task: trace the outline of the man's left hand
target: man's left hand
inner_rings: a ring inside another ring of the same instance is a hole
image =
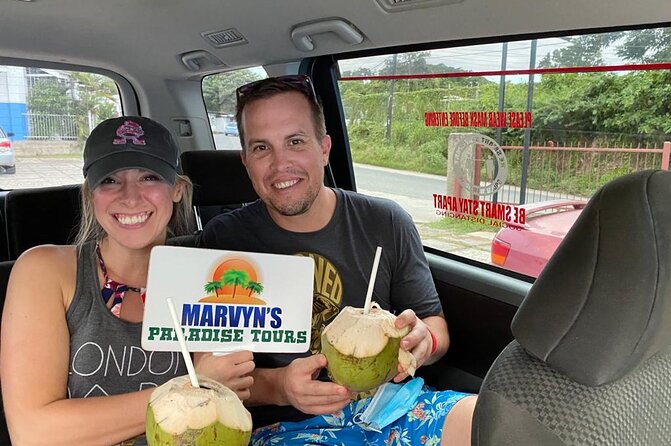
[[[413,310],[407,309],[398,315],[395,321],[396,328],[400,329],[406,327],[410,327],[410,331],[401,341],[400,348],[409,352],[414,356],[417,362],[417,369],[430,358],[433,346],[433,340],[427,324],[417,317]],[[393,379],[394,382],[399,382],[403,380],[408,376],[407,372],[403,371],[399,365],[399,372]]]

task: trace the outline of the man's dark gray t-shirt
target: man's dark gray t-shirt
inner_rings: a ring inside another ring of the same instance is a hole
[[[207,224],[200,239],[200,246],[206,248],[310,256],[315,261],[314,294],[312,316],[311,350],[303,355],[287,354],[254,354],[257,368],[272,368],[285,366],[298,356],[306,356],[320,352],[320,336],[322,328],[330,322],[344,306],[363,307],[377,245],[383,248],[372,299],[382,307],[397,314],[406,309],[412,309],[420,319],[441,313],[441,306],[416,228],[408,213],[391,200],[373,197],[334,188],[337,200],[335,212],[330,222],[323,228],[315,232],[299,233],[284,230],[273,221],[262,201],[258,200],[245,207],[217,217]],[[286,408],[279,410],[252,408],[255,428],[277,421],[293,421],[309,416]]]

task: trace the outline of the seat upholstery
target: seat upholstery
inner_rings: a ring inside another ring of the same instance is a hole
[[[6,230],[5,215],[5,200],[7,195],[10,191],[2,190],[0,193],[0,227],[3,231],[3,235],[0,239],[0,261],[5,261],[9,259],[9,250],[7,244]]]
[[[13,190],[6,194],[4,205],[7,235],[8,255],[10,259],[15,259],[23,252],[31,247],[43,244],[66,244],[72,242],[78,228],[80,216],[80,185],[75,185],[29,189]],[[0,262],[0,310],[4,306],[9,276],[15,260]],[[6,423],[0,396],[0,445],[11,445]]]
[[[184,174],[190,178],[194,185],[194,192],[193,203],[197,216],[199,229],[215,216],[228,210],[237,208],[258,198],[240,158],[240,152],[236,150],[198,150],[181,153],[181,161]]]
[[[16,259],[23,252],[31,247],[43,244],[67,244],[72,242],[77,232],[80,218],[80,185],[66,185],[61,186],[27,189],[13,190],[8,193],[5,199],[5,214],[9,255],[9,259]]]
[[[645,171],[624,176],[606,185],[595,194],[536,281],[513,319],[512,330],[515,339],[498,357],[483,382],[473,421],[473,445],[671,445],[671,379],[671,244],[671,171]]]

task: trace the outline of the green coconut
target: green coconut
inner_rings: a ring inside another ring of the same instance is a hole
[[[251,416],[235,393],[221,383],[202,376],[198,377],[200,388],[193,387],[188,376],[180,376],[171,380],[156,388],[151,394],[147,410],[146,427],[146,438],[149,446],[200,446],[221,445],[240,446],[247,445],[251,437],[252,423]]]
[[[408,352],[400,348],[401,339],[410,332],[410,328],[397,329],[394,325],[396,316],[374,304],[368,314],[364,314],[362,308],[344,307],[338,315],[323,331],[321,337],[322,352],[328,360],[327,368],[331,379],[353,391],[362,392],[368,391],[388,381],[398,374],[398,364],[409,374],[414,375],[416,364],[415,358]]]

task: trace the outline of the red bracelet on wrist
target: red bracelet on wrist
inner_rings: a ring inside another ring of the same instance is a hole
[[[437,348],[437,339],[436,337],[431,330],[427,328],[431,336],[432,340],[432,344],[431,355],[432,355],[436,352]]]

